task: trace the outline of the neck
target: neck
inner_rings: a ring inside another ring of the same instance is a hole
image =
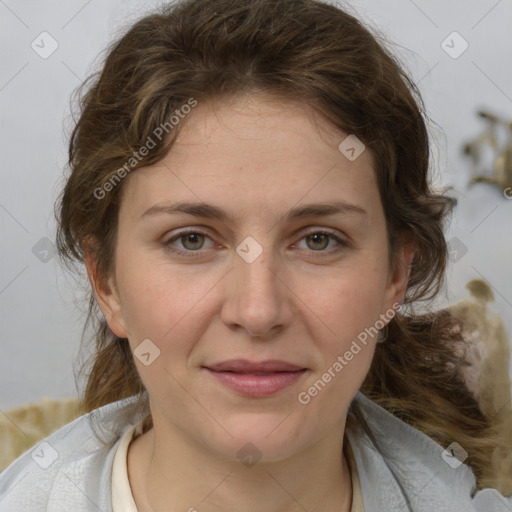
[[[257,503],[267,512],[349,512],[352,500],[351,476],[343,449],[343,429],[334,431],[317,443],[283,460],[245,465],[237,461],[222,458],[216,453],[207,450],[177,431],[153,428],[133,441],[128,450],[128,473],[133,496],[139,512],[158,512],[169,510],[169,504],[176,510],[195,512],[234,510],[238,512],[254,512]]]

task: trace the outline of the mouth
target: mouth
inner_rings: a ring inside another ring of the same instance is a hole
[[[263,397],[273,395],[297,382],[307,371],[307,369],[294,364],[283,361],[275,360],[269,360],[261,362],[256,362],[240,359],[236,359],[210,365],[203,367],[219,382],[226,387],[239,394],[250,397]]]

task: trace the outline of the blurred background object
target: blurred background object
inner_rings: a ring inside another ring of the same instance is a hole
[[[484,182],[496,185],[500,187],[506,196],[509,190],[512,196],[512,121],[508,121],[483,110],[479,110],[477,113],[479,117],[485,120],[487,125],[483,133],[463,146],[463,153],[471,159],[472,163],[472,175],[470,183]]]
[[[17,457],[56,430],[81,415],[79,400],[72,398],[53,399],[46,397],[36,404],[27,404],[3,411],[0,415],[0,472],[4,469]]]

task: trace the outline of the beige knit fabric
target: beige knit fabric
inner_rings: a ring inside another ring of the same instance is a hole
[[[485,281],[478,279],[469,282],[466,286],[469,290],[474,300],[462,300],[449,308],[453,313],[462,318],[464,323],[463,338],[471,343],[466,359],[473,364],[466,369],[465,378],[468,387],[478,401],[483,413],[499,420],[499,427],[509,448],[495,448],[491,462],[493,468],[493,472],[496,476],[492,486],[497,489],[505,496],[512,496],[512,385],[509,377],[510,349],[511,344],[507,337],[502,320],[497,316],[491,316],[487,303],[493,300],[493,294],[491,289]]]
[[[36,404],[26,404],[21,406],[0,411],[0,471],[4,469],[17,457],[56,430],[76,418],[80,415],[78,399],[54,399],[46,397]]]

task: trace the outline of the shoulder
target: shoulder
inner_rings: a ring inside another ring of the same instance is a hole
[[[402,421],[358,391],[354,399],[354,405],[361,412],[365,425],[351,431],[347,430],[347,436],[351,444],[358,471],[365,507],[368,512],[383,510],[411,510],[415,512],[429,512],[433,510],[449,510],[455,512],[512,512],[512,497],[505,498],[495,489],[486,489],[476,492],[476,480],[472,470],[463,462],[468,455],[460,445],[443,447],[423,433]]]
[[[137,421],[132,417],[136,403],[136,397],[131,397],[126,399],[107,405],[80,417],[51,434],[11,463],[0,475],[0,512],[17,510],[44,511],[54,512],[68,510],[81,511],[101,509],[106,511],[111,510],[110,495],[110,474],[116,447],[124,431]]]

